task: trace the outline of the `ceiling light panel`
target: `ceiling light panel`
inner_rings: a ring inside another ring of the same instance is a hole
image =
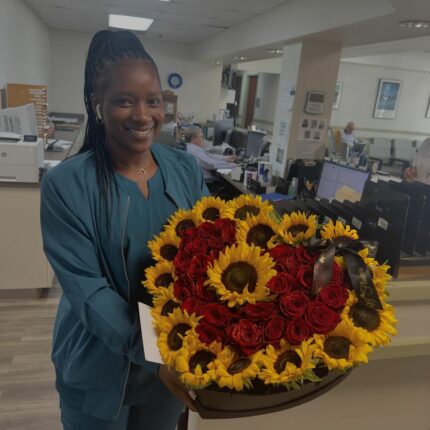
[[[153,19],[130,16],[121,15],[109,14],[109,27],[119,28],[132,30],[139,31],[146,31],[150,27],[154,20]]]

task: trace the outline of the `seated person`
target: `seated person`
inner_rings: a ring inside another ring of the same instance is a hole
[[[412,182],[417,181],[425,184],[430,185],[430,138],[426,138],[423,142],[421,146],[418,150],[415,158],[412,164],[412,167],[406,168],[403,174],[405,181]]]
[[[211,154],[204,149],[204,143],[203,134],[201,128],[197,126],[192,126],[184,130],[184,135],[187,151],[195,157],[204,175],[206,181],[212,181],[217,179],[217,178],[214,172],[218,169],[232,169],[238,166],[234,162],[236,156],[227,156],[216,154]]]
[[[355,126],[354,122],[350,121],[351,122],[348,122],[345,128],[342,132],[341,141],[345,149],[345,160],[349,160],[352,151],[355,143],[357,143],[357,141],[356,137],[354,133]]]

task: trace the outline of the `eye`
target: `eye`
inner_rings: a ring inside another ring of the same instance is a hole
[[[132,105],[133,103],[134,102],[130,99],[126,98],[120,98],[115,101],[115,104],[121,107],[128,107]]]
[[[148,104],[151,106],[156,107],[160,105],[161,103],[161,99],[157,98],[152,98],[148,100]]]

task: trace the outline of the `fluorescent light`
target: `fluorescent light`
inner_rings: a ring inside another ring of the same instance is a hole
[[[109,27],[133,30],[140,31],[146,31],[150,27],[154,20],[152,19],[131,16],[117,15],[113,14],[109,14]]]
[[[271,54],[283,54],[283,50],[279,49],[268,49],[268,53]]]
[[[408,21],[402,21],[399,23],[401,27],[408,28],[422,29],[426,29],[430,27],[430,21],[410,20],[406,20]]]
[[[247,58],[248,57],[240,56],[236,56],[235,55],[234,60],[246,60]]]

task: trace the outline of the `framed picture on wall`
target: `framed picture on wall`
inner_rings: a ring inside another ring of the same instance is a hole
[[[380,119],[394,119],[395,117],[399,101],[400,91],[401,85],[401,81],[384,79],[380,79],[373,117]]]
[[[427,104],[427,107],[425,116],[426,118],[430,118],[430,96]]]
[[[337,110],[339,109],[340,99],[342,91],[343,83],[341,82],[337,82],[336,84],[334,97],[332,109]]]

